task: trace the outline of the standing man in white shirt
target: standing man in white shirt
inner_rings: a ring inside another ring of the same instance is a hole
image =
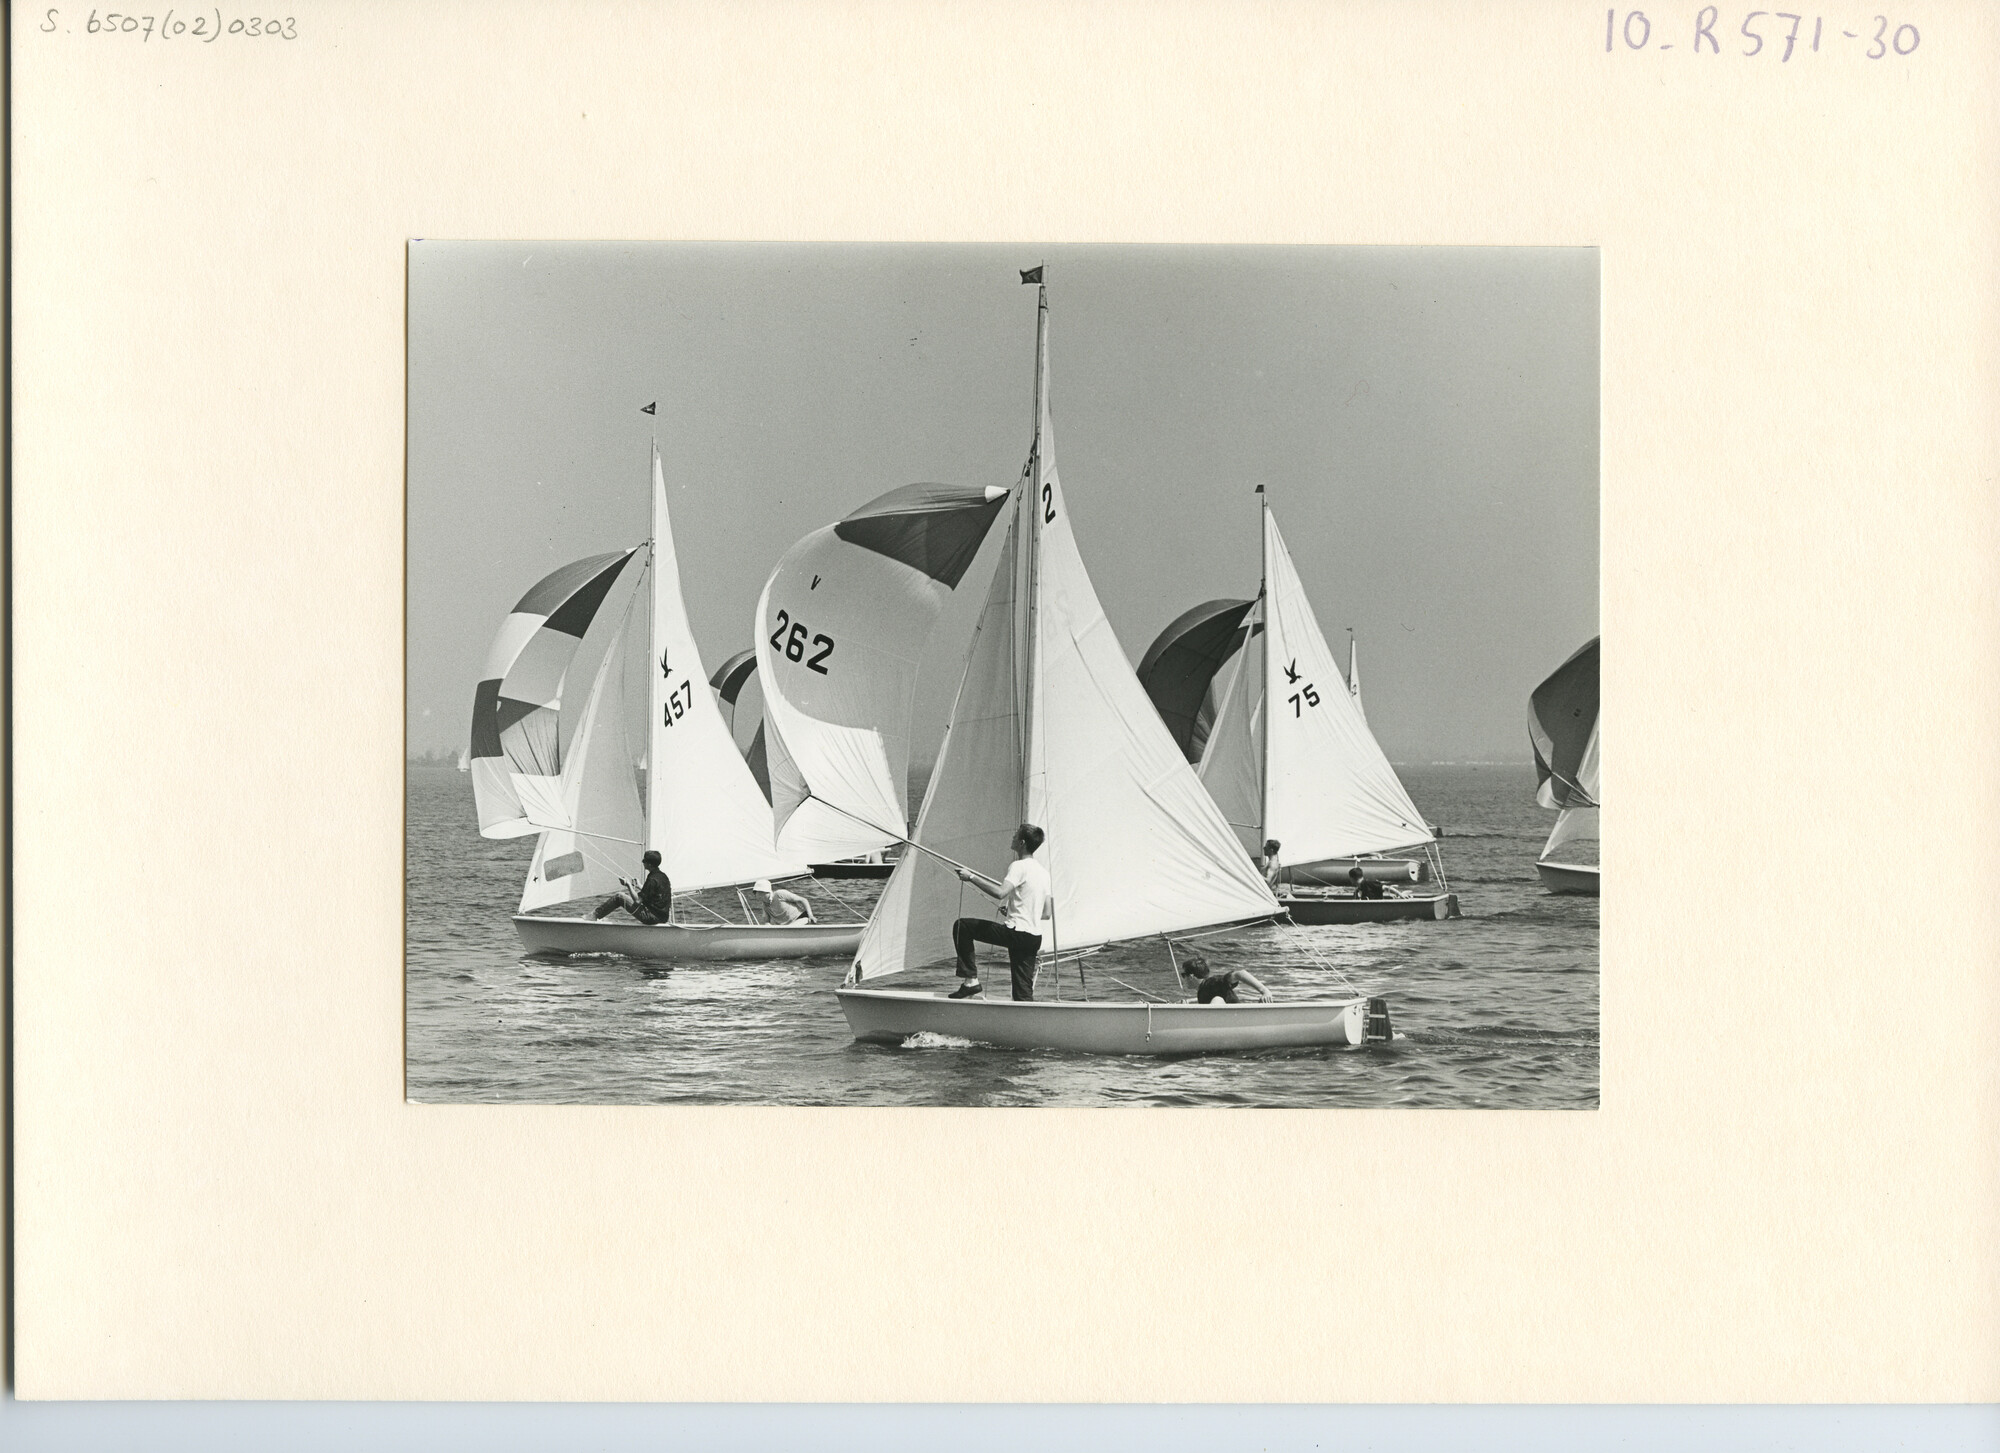
[[[982,993],[974,955],[975,941],[1003,946],[1009,951],[1013,1000],[1032,1002],[1036,962],[1042,941],[1041,922],[1052,917],[1052,888],[1048,870],[1032,857],[1046,839],[1042,828],[1023,822],[1009,844],[1015,857],[1001,883],[964,869],[957,877],[1000,902],[1001,923],[979,918],[959,918],[953,924],[952,935],[958,963],[957,974],[964,982],[949,998],[968,998]]]

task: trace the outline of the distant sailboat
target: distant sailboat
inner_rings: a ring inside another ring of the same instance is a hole
[[[1280,842],[1279,860],[1294,886],[1282,900],[1294,922],[1314,925],[1458,917],[1457,897],[1447,889],[1425,895],[1399,891],[1374,898],[1320,887],[1344,883],[1353,869],[1374,884],[1415,884],[1425,876],[1417,861],[1380,856],[1401,849],[1421,849],[1441,883],[1444,875],[1430,829],[1371,733],[1361,711],[1352,645],[1345,683],[1317,620],[1261,488],[1263,579],[1255,601],[1211,603],[1179,618],[1142,660],[1141,676],[1164,719],[1191,722],[1183,747],[1198,761],[1200,777],[1235,830],[1245,855],[1258,856],[1267,840]]]
[[[653,537],[648,545],[567,565],[533,587],[501,626],[476,695],[470,759],[482,835],[495,838],[541,833],[514,924],[529,952],[626,954],[632,957],[697,960],[851,953],[860,933],[854,924],[644,924],[623,914],[602,920],[549,915],[534,911],[617,891],[625,876],[641,877],[640,854],[648,847],[658,850],[677,897],[702,888],[804,875],[805,864],[772,848],[768,805],[737,749],[706,681],[682,597],[658,449],[652,460]],[[644,604],[648,613],[648,731],[643,753],[633,751],[614,699],[623,694],[625,641],[632,612]],[[630,579],[625,606],[565,744],[563,728],[574,656],[614,588]]]
[[[1346,676],[1349,695],[1353,701],[1356,712],[1365,724],[1366,719],[1361,697],[1358,669],[1356,637],[1351,626],[1348,630],[1349,638],[1349,656]]]
[[[950,924],[959,916],[993,916],[990,900],[965,890],[952,869],[961,863],[997,880],[1005,870],[1010,836],[1023,820],[1042,825],[1055,906],[1043,943],[1045,967],[1057,952],[1271,918],[1279,907],[1149,704],[1105,618],[1076,548],[1054,459],[1047,404],[1046,289],[1038,298],[1035,441],[1023,479],[1012,492],[995,491],[1011,518],[912,842],[886,886],[838,998],[857,1038],[896,1041],[925,1030],[997,1045],[1121,1053],[1175,1053],[1362,1042],[1370,1036],[1370,1002],[1358,996],[1290,1003],[1084,1002],[1060,999],[1059,971],[1050,977],[1058,998],[1031,1002],[865,987],[876,980],[951,958]],[[775,761],[788,755],[799,769],[798,811],[877,824],[882,841],[896,836],[890,765],[867,737],[829,740],[821,727],[785,705],[799,672],[766,680]],[[857,646],[892,633],[901,610],[885,567],[848,626]],[[767,592],[759,632],[782,636],[774,594]],[[776,792],[781,823],[787,797]]]
[[[1538,777],[1537,802],[1561,811],[1536,864],[1543,886],[1554,894],[1599,895],[1600,866],[1578,859],[1596,856],[1594,845],[1599,841],[1600,787],[1598,709],[1600,638],[1593,638],[1563,663],[1530,695],[1529,726]],[[1556,859],[1557,850],[1567,848],[1567,861]]]

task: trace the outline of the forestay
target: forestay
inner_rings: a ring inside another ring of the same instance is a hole
[[[906,830],[911,711],[921,657],[945,600],[971,564],[1009,494],[1005,488],[918,484],[895,490],[801,540],[781,559],[759,602],[755,648],[764,704],[772,815],[781,849],[809,860],[837,859],[875,851],[899,839]]]
[[[804,859],[778,851],[771,841],[769,806],[736,745],[704,670],[686,613],[658,451],[653,458],[653,515],[651,711],[648,752],[646,844],[662,853],[664,870],[679,891],[805,874]]]
[[[582,638],[635,550],[594,556],[562,567],[541,580],[517,604],[497,632],[475,693],[469,759],[481,834],[494,839],[521,836],[555,827],[571,827],[563,799],[561,711],[564,679]]]
[[[1154,709],[1109,625],[1077,551],[1053,455],[1044,312],[1036,451],[1026,488],[1020,491],[916,833],[916,841],[997,879],[1005,870],[1012,831],[1023,820],[1041,824],[1048,836],[1040,855],[1051,873],[1055,911],[1043,948],[1072,948],[1267,916],[1279,908]],[[949,922],[961,913],[994,916],[990,899],[964,890],[951,870],[923,852],[901,858],[863,937],[852,977],[868,980],[950,956]]]

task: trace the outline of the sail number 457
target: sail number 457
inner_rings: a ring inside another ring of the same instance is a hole
[[[670,727],[692,710],[694,702],[692,679],[683,681],[681,685],[670,692],[663,702],[663,712],[664,724]]]
[[[810,669],[821,674],[829,674],[826,662],[835,650],[835,641],[827,634],[809,634],[810,629],[805,623],[792,620],[787,611],[781,609],[777,614],[777,628],[768,640],[772,649],[782,653],[789,661],[802,662]],[[813,648],[813,654],[807,656],[808,647]]]

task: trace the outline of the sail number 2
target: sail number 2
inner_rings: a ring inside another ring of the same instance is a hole
[[[829,674],[826,663],[835,649],[835,640],[827,634],[809,634],[810,628],[802,621],[794,621],[786,610],[781,609],[777,614],[777,627],[769,639],[770,646],[790,661],[803,663],[810,669],[820,674]],[[808,658],[807,651],[810,646],[813,652]]]

